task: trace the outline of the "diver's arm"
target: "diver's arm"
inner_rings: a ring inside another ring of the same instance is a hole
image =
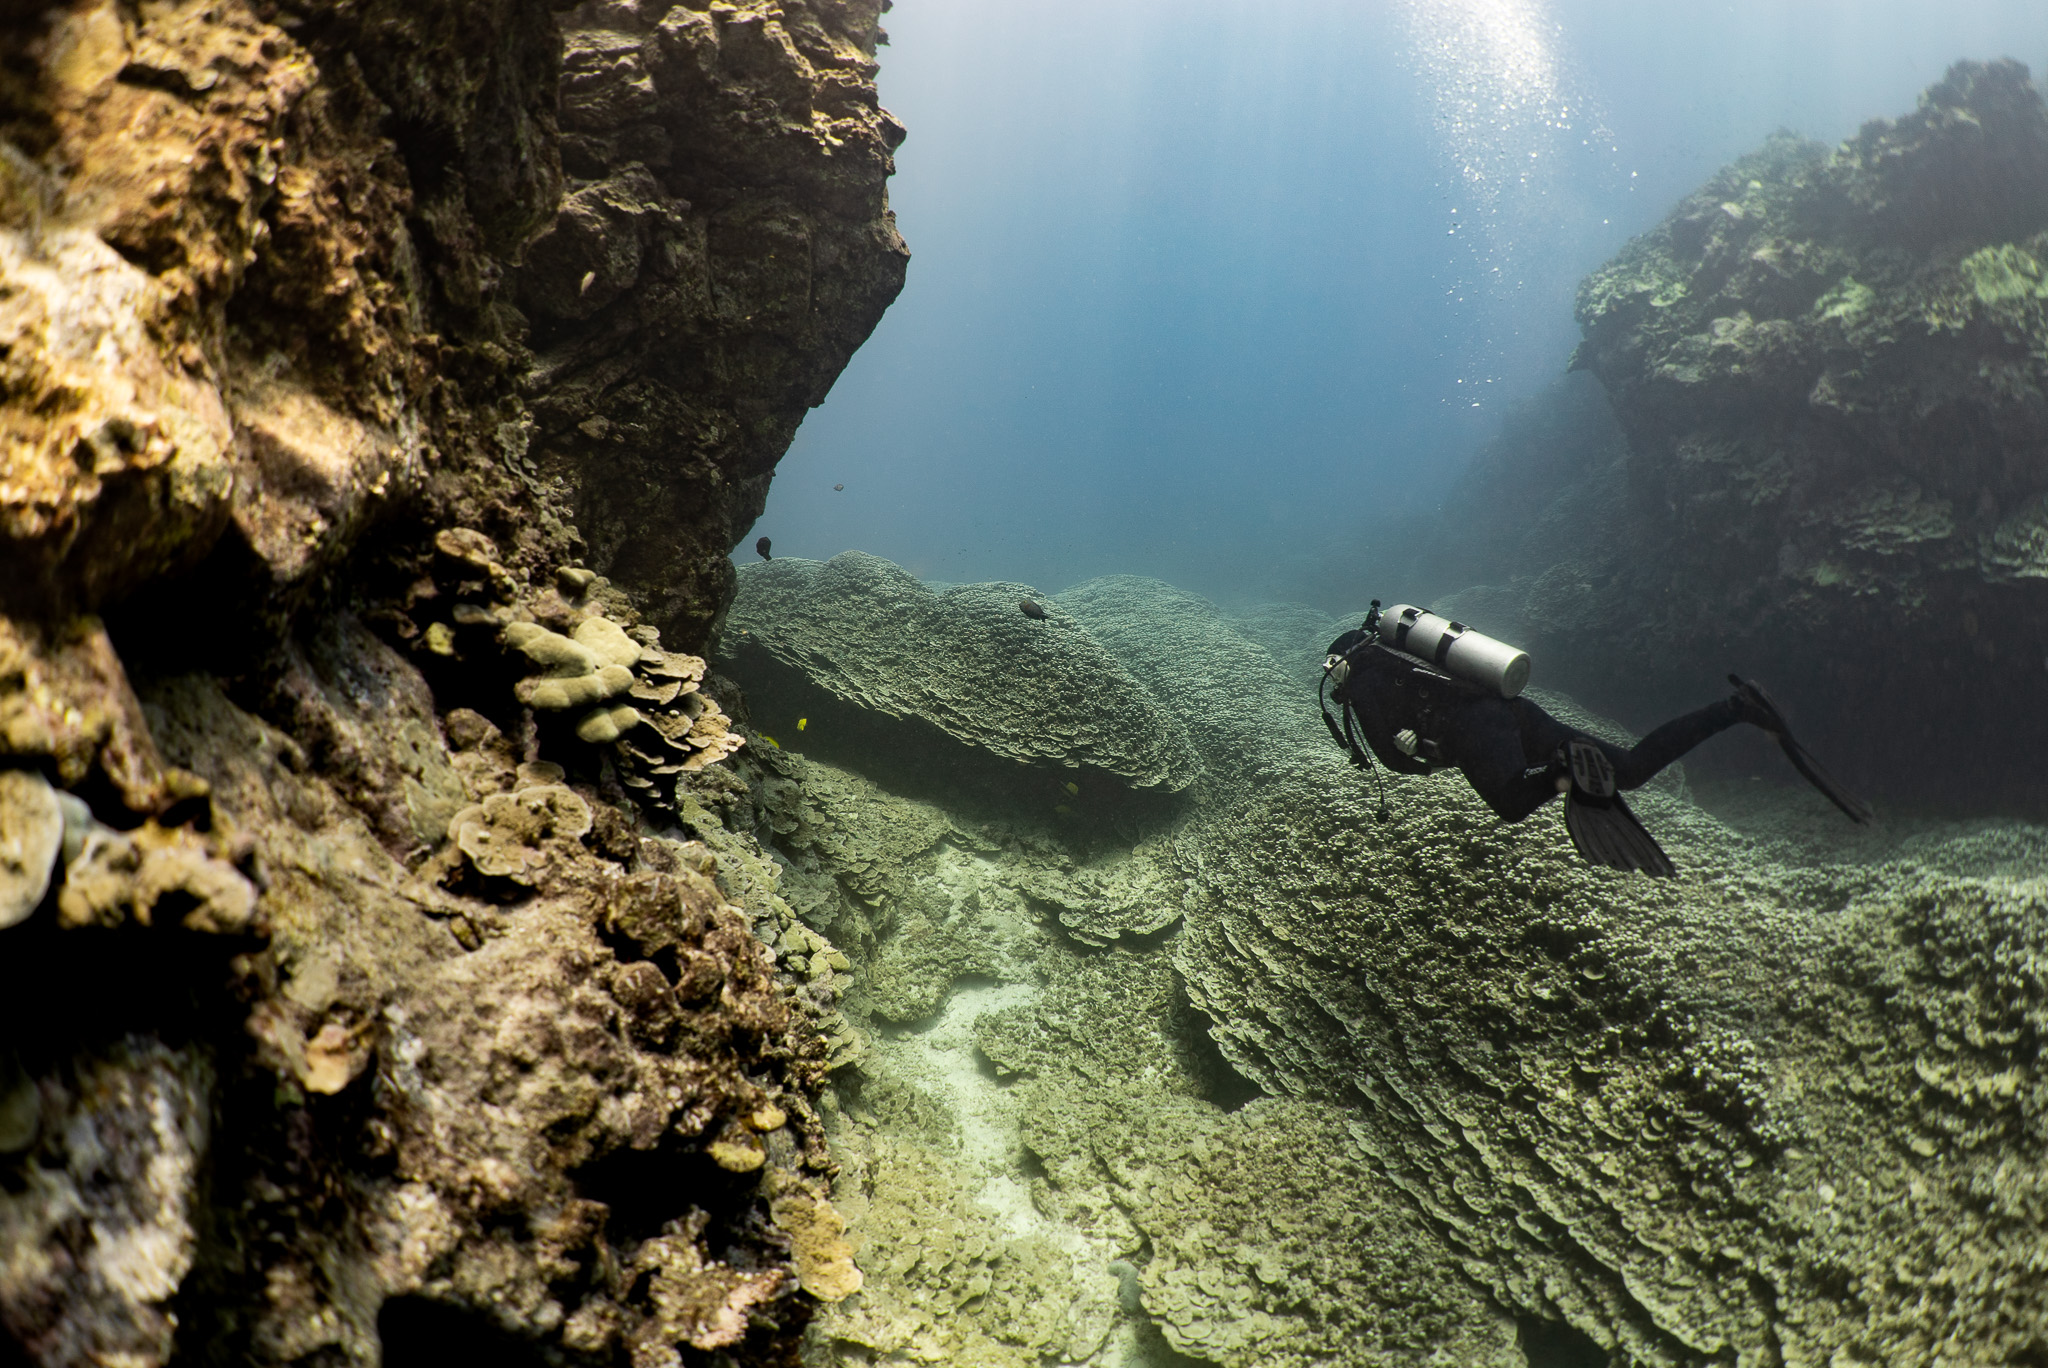
[[[1353,656],[1353,671],[1348,694],[1365,741],[1376,758],[1392,772],[1407,774],[1427,773],[1433,768],[1430,764],[1403,752],[1395,743],[1395,733],[1412,723],[1391,718],[1388,704],[1393,691],[1389,663],[1380,647],[1370,647]]]

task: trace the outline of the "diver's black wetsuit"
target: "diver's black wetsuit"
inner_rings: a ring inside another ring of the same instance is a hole
[[[1698,744],[1738,723],[1751,723],[1775,738],[1793,766],[1854,822],[1870,821],[1870,809],[1840,787],[1791,735],[1782,715],[1758,684],[1729,675],[1735,694],[1660,725],[1632,748],[1624,749],[1566,725],[1524,697],[1507,698],[1436,669],[1421,658],[1381,644],[1369,625],[1334,642],[1324,664],[1346,721],[1323,714],[1333,736],[1361,766],[1369,762],[1353,734],[1354,724],[1374,756],[1396,773],[1424,773],[1446,764],[1460,769],[1484,801],[1505,821],[1518,822],[1561,793],[1566,795],[1565,822],[1578,853],[1597,864],[1666,878],[1676,872],[1673,863],[1620,797],[1620,791],[1636,789]],[[1396,744],[1403,732],[1411,732],[1414,745]]]
[[[1479,794],[1504,821],[1517,822],[1560,793],[1558,758],[1567,741],[1580,737],[1598,746],[1614,767],[1616,788],[1637,789],[1696,745],[1746,719],[1735,698],[1721,700],[1659,726],[1629,750],[1569,727],[1526,698],[1504,699],[1442,674],[1416,658],[1374,643],[1350,652],[1351,670],[1336,696],[1352,705],[1367,744],[1382,763],[1395,772],[1422,773],[1446,764],[1460,769]],[[1412,758],[1395,746],[1395,735],[1402,730],[1416,731],[1419,745]]]

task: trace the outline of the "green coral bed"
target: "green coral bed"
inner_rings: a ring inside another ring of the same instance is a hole
[[[812,1364],[1780,1364],[2026,1362],[2046,1348],[2048,1219],[2039,1041],[2048,1016],[2048,832],[2014,823],[1884,820],[1869,834],[1847,826],[1812,792],[1747,781],[1692,788],[1675,772],[1635,801],[1682,871],[1664,883],[1582,865],[1554,810],[1502,827],[1456,775],[1389,780],[1390,816],[1322,732],[1306,682],[1338,623],[1283,605],[1229,615],[1168,585],[1120,576],[1058,594],[1055,605],[1179,720],[1202,753],[1193,801],[1171,828],[1107,849],[1023,790],[1009,815],[959,814],[787,749],[752,747],[757,915],[799,979],[838,954],[812,1001],[836,1047],[825,1118],[863,1289],[824,1311],[805,1351]]]

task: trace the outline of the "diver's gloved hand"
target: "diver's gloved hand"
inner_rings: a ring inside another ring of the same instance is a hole
[[[1730,674],[1727,679],[1737,690],[1730,700],[1738,720],[1757,726],[1775,738],[1797,771],[1855,823],[1868,823],[1874,816],[1872,809],[1841,786],[1792,735],[1782,713],[1758,683]]]

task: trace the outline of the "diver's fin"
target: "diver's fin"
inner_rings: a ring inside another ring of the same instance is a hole
[[[1585,797],[1576,787],[1565,795],[1565,823],[1577,852],[1589,862],[1624,871],[1640,871],[1652,877],[1673,877],[1677,871],[1668,856],[1618,795],[1605,799]]]
[[[1781,748],[1795,768],[1816,788],[1853,821],[1862,824],[1871,822],[1875,814],[1869,806],[1840,786],[1808,751],[1787,733],[1779,733],[1778,740]]]
[[[1577,851],[1590,862],[1625,871],[1641,871],[1653,877],[1672,877],[1676,871],[1668,856],[1635,817],[1620,795],[1612,763],[1598,744],[1586,737],[1575,737],[1565,744],[1565,757],[1571,780],[1565,803],[1566,826]]]
[[[1583,737],[1575,737],[1566,744],[1566,760],[1569,768],[1572,791],[1588,799],[1604,801],[1618,796],[1618,784],[1612,764],[1604,751],[1595,743]]]
[[[1862,824],[1870,822],[1875,814],[1870,807],[1843,788],[1791,734],[1782,714],[1760,685],[1731,674],[1728,681],[1735,686],[1737,707],[1742,719],[1772,734],[1796,770],[1853,821]]]

